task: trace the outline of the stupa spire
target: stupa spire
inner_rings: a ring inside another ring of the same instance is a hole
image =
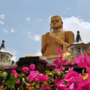
[[[5,41],[3,39],[2,42],[0,49],[3,48],[5,49]]]
[[[80,33],[81,32],[77,31],[76,41],[77,43],[81,41],[82,43],[81,35],[80,37]]]

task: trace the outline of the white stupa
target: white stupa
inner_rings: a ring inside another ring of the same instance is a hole
[[[68,51],[70,51],[72,56],[75,58],[78,56],[81,56],[84,52],[85,51],[88,49],[88,44],[84,43],[81,38],[80,33],[81,32],[77,31],[77,34],[75,42],[70,45],[67,47]]]
[[[5,41],[3,39],[0,49],[0,67],[6,68],[12,66],[11,62],[10,61],[13,55],[11,54],[7,51],[6,52],[5,45]]]

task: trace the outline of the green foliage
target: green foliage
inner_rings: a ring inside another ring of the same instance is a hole
[[[0,74],[0,87],[2,85],[3,77],[1,73]]]
[[[0,67],[0,71],[4,70],[2,69],[4,68]]]
[[[49,83],[45,81],[44,80],[43,85],[47,84]]]
[[[6,85],[10,88],[12,89],[14,86],[16,81],[15,76],[11,73],[10,72],[10,76],[6,82]]]

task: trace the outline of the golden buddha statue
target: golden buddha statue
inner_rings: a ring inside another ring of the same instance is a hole
[[[52,59],[56,58],[59,54],[58,52],[57,54],[57,48],[63,49],[62,50],[64,55],[67,51],[67,46],[68,46],[74,42],[74,35],[72,31],[63,31],[63,23],[61,17],[57,15],[51,17],[50,32],[46,33],[47,34],[42,35],[42,43],[41,48],[42,56],[46,57],[48,59]]]

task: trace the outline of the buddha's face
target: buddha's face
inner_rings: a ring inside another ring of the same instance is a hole
[[[54,29],[61,29],[62,27],[62,21],[59,16],[53,16],[51,19],[51,28]]]

